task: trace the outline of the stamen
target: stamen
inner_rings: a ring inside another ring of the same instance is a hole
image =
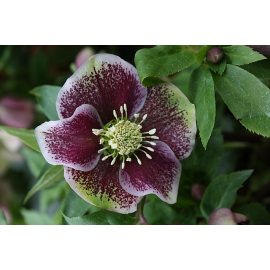
[[[125,160],[131,162],[131,158],[129,157]]]
[[[143,144],[139,144],[137,147],[138,150],[142,145]]]
[[[121,118],[122,120],[123,118],[123,106],[120,106]]]
[[[118,123],[118,120],[117,117],[118,119],[116,111],[114,110],[113,109],[113,114],[117,121]]]
[[[124,169],[125,165],[125,157],[123,156],[122,169]]]
[[[115,165],[114,164],[118,155],[118,152],[117,154],[114,158],[111,163],[111,165]]]
[[[153,129],[149,131],[149,134],[152,135],[156,132],[156,129]]]
[[[103,144],[104,140],[104,138],[101,138],[100,140],[100,144]]]
[[[156,143],[148,141],[143,141],[150,144],[154,146],[156,145]]]
[[[127,108],[126,104],[124,104],[124,108],[126,117],[127,119]]]
[[[133,153],[135,157],[136,157],[139,164],[140,166],[142,164],[140,160],[135,153]]]
[[[143,147],[149,150],[150,151],[154,152],[154,149],[150,147],[142,146]]]
[[[135,124],[137,120],[137,119],[139,116],[139,114],[134,114],[135,119],[134,120]]]
[[[100,153],[104,151],[104,150],[108,148],[109,147],[104,147],[106,148],[103,148],[99,150],[98,149],[98,153]]]
[[[142,121],[138,124],[140,124],[147,118],[147,114],[146,113],[143,117]]]
[[[99,135],[103,133],[104,132],[106,132],[102,129],[92,129],[93,134],[95,135]]]
[[[106,159],[115,154],[115,150],[112,154],[105,156],[102,158],[102,161],[106,160]]]
[[[147,153],[143,150],[139,149],[139,151],[141,151],[145,153],[147,157],[147,158],[152,159],[152,157]]]

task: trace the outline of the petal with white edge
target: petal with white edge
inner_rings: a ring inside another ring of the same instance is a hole
[[[153,158],[149,159],[143,152],[139,151],[136,154],[141,162],[141,166],[133,155],[131,162],[126,162],[124,169],[120,168],[120,185],[129,193],[136,196],[143,196],[152,193],[156,194],[160,199],[170,204],[175,203],[177,199],[177,195],[181,171],[181,165],[180,163],[168,145],[160,141],[155,141],[156,145],[154,147],[154,152],[145,151]]]
[[[157,86],[148,87],[148,93],[146,101],[140,113],[140,118],[141,120],[143,115],[147,114],[147,118],[142,125],[142,131],[145,132],[155,128],[156,130],[155,136],[158,136],[160,141],[165,142],[172,150],[179,160],[189,157],[195,143],[196,130],[196,122],[195,107],[177,87],[170,83],[163,83]]]
[[[63,120],[46,122],[35,129],[35,134],[42,153],[47,162],[53,165],[65,165],[78,170],[88,171],[94,168],[99,160],[101,155],[97,151],[102,148],[99,142],[99,137],[93,134],[92,129],[102,129],[103,125],[97,112],[93,106],[85,104],[77,108],[71,117]]]
[[[113,113],[114,109],[120,117],[120,106],[127,105],[128,117],[130,118],[141,109],[145,101],[147,94],[147,88],[141,85],[136,69],[130,64],[117,56],[109,54],[97,54],[93,56],[78,69],[66,82],[59,92],[56,103],[56,106],[60,120],[72,116],[76,108],[83,104],[89,104],[95,107],[101,118],[103,123],[107,123],[114,118]]]
[[[111,165],[111,160],[108,159],[104,161],[100,161],[94,169],[90,171],[86,172],[75,170],[71,168],[64,166],[64,175],[66,180],[73,190],[81,197],[86,201],[90,203],[99,207],[99,208],[121,213],[125,214],[135,212],[137,209],[137,205],[141,199],[141,197],[131,195],[124,190],[121,186],[119,182],[119,173],[120,161],[116,161],[115,165]]]

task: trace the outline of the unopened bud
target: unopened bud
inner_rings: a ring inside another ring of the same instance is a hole
[[[203,185],[196,183],[192,185],[191,192],[191,196],[198,201],[201,201],[204,193],[205,191],[205,187]]]
[[[86,47],[80,51],[77,55],[75,61],[75,65],[77,70],[82,64],[83,64],[92,56],[96,53],[95,52],[91,47]]]
[[[214,47],[209,50],[208,51],[206,55],[206,60],[213,63],[219,63],[222,59],[224,54],[223,53],[220,48],[216,47]]]
[[[232,213],[232,211],[230,209],[226,208],[222,208],[214,211],[210,216],[208,220],[208,225],[247,225],[249,224],[249,220],[248,217],[238,213]]]

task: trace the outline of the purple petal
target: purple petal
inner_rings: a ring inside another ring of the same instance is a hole
[[[146,150],[152,157],[152,159],[148,159],[145,154],[145,153],[138,151],[137,155],[141,161],[142,165],[139,165],[134,156],[131,162],[126,162],[124,169],[120,168],[120,183],[125,190],[129,193],[137,196],[141,196],[152,193],[156,194],[159,198],[168,203],[175,203],[177,198],[177,194],[181,171],[181,165],[180,163],[168,145],[160,141],[155,141],[154,152],[150,152]]]
[[[115,165],[110,165],[111,160],[108,159],[104,161],[100,161],[94,169],[90,171],[86,172],[75,170],[68,167],[64,167],[65,172],[64,174],[66,180],[74,191],[81,197],[88,202],[97,206],[102,209],[106,209],[112,211],[126,214],[129,213],[135,212],[137,208],[137,204],[141,199],[141,197],[134,196],[126,192],[121,186],[119,182],[119,173],[120,161],[116,161]]]
[[[113,110],[116,110],[117,114],[120,115],[120,106],[127,104],[128,117],[132,118],[134,114],[141,109],[145,101],[147,93],[147,88],[141,85],[136,69],[131,65],[117,56],[106,54],[98,54],[93,56],[78,69],[66,82],[58,94],[56,105],[59,117],[61,119],[70,117],[74,112],[76,108],[83,104],[89,104],[95,107],[101,118],[103,123],[107,123],[114,118],[113,114]]]
[[[147,114],[147,118],[142,124],[142,131],[145,132],[155,128],[158,130],[155,135],[159,137],[159,140],[165,142],[172,150],[178,159],[183,159],[189,156],[193,148],[195,142],[196,128],[195,107],[177,87],[169,83],[162,83],[162,84],[148,88],[148,94],[144,105],[140,113],[140,118],[145,114]]]
[[[99,137],[93,134],[92,129],[101,129],[103,125],[96,110],[93,106],[85,104],[76,109],[75,113],[70,118],[57,121],[46,122],[35,129],[35,134],[42,153],[48,163],[55,165],[65,165],[78,170],[89,171],[95,167],[100,157],[98,150],[102,148],[99,144]]]

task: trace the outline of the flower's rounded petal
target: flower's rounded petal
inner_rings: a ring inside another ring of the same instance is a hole
[[[79,107],[70,118],[57,121],[46,122],[35,129],[35,134],[41,151],[47,162],[53,165],[66,165],[77,170],[88,171],[94,168],[99,160],[101,154],[97,151],[102,148],[99,144],[99,137],[93,134],[92,129],[101,129],[103,125],[96,110],[93,106],[85,104]]]
[[[173,151],[178,159],[183,159],[189,156],[195,143],[196,127],[195,107],[177,87],[169,83],[163,83],[157,86],[148,87],[148,94],[144,105],[140,113],[140,118],[145,114],[147,114],[147,118],[142,125],[143,126],[142,131],[145,132],[155,128],[157,129],[155,135],[159,137],[159,140],[165,142]]]
[[[159,198],[166,202],[171,204],[176,202],[181,170],[181,165],[180,163],[168,145],[160,141],[155,141],[154,152],[149,153],[152,159],[146,157],[145,153],[139,151],[136,153],[142,164],[140,166],[135,157],[134,156],[131,162],[126,162],[124,169],[120,168],[120,183],[125,190],[131,194],[138,196],[146,195],[152,193],[156,194]]]
[[[104,161],[100,161],[94,169],[90,171],[86,172],[75,170],[71,168],[64,166],[64,175],[66,180],[74,191],[85,200],[90,203],[99,207],[99,208],[121,213],[125,214],[135,212],[137,208],[137,204],[141,199],[141,197],[134,196],[126,192],[121,186],[119,182],[119,173],[120,161],[116,161],[115,165],[110,165],[111,161],[112,160],[108,159]]]
[[[116,110],[117,114],[120,115],[120,106],[127,104],[128,116],[130,118],[141,109],[145,101],[147,94],[147,88],[141,85],[136,69],[131,65],[117,56],[109,54],[97,54],[93,56],[78,69],[66,82],[60,91],[57,98],[56,105],[59,117],[61,119],[70,117],[74,112],[76,108],[83,104],[89,104],[95,107],[104,123],[108,122],[114,118],[113,114],[113,110]]]

